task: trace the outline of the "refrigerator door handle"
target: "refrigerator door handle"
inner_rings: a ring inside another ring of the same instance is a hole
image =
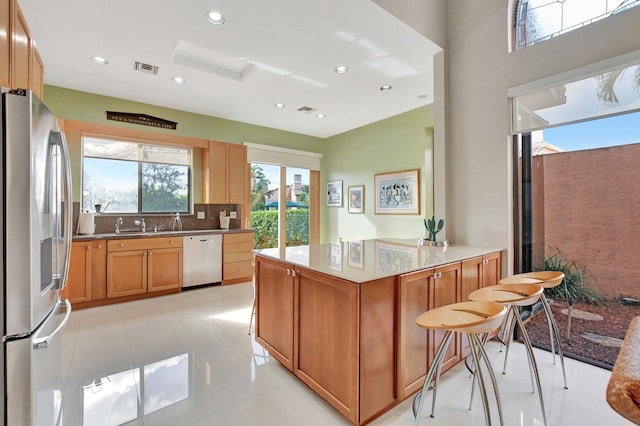
[[[68,299],[57,302],[56,310],[64,306],[66,310],[65,316],[58,326],[50,335],[43,337],[33,338],[33,349],[43,349],[48,347],[50,342],[55,336],[59,332],[63,329],[67,322],[70,316],[72,310],[71,305]]]
[[[50,138],[51,143],[59,146],[62,158],[63,176],[63,182],[62,195],[66,207],[62,218],[64,222],[62,226],[61,236],[64,242],[64,255],[62,265],[62,270],[58,282],[55,283],[55,289],[62,290],[66,285],[70,263],[70,258],[72,235],[73,214],[72,189],[72,181],[70,160],[69,153],[64,134],[60,131],[51,131]]]

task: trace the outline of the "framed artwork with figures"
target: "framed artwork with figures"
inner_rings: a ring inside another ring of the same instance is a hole
[[[374,175],[375,191],[375,214],[419,214],[419,169],[412,170],[378,174]]]

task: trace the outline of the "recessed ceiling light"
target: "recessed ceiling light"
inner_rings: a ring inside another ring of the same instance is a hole
[[[106,58],[99,56],[93,56],[90,58],[93,63],[100,65],[104,65],[108,64],[108,62]]]
[[[215,11],[211,11],[206,14],[206,19],[211,23],[215,25],[220,25],[224,23],[225,19],[219,12]]]
[[[392,86],[387,84],[388,85],[382,85],[380,88],[381,91],[388,91],[392,89]]]
[[[316,115],[317,118],[322,119],[326,117],[326,115],[322,113],[320,113]]]
[[[284,108],[285,106],[285,104],[281,103],[277,103],[273,105],[277,108]]]
[[[177,84],[185,84],[186,82],[187,81],[183,78],[179,76],[177,76],[172,78],[172,81]]]
[[[333,70],[338,74],[342,74],[346,73],[349,69],[347,66],[341,65],[339,66],[338,66]]]

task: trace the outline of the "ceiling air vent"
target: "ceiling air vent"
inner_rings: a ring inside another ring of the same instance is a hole
[[[298,111],[301,112],[310,113],[314,112],[316,109],[311,107],[305,106],[298,108],[297,112]]]
[[[137,61],[135,61],[134,64],[134,70],[147,74],[157,75],[159,67]]]

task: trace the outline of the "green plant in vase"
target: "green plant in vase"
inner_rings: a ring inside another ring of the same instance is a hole
[[[430,241],[436,241],[436,234],[441,231],[444,225],[444,219],[440,219],[436,225],[435,217],[433,214],[430,219],[424,219],[424,224],[426,229],[429,234],[428,239]]]

